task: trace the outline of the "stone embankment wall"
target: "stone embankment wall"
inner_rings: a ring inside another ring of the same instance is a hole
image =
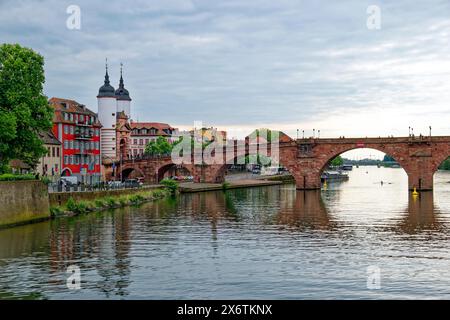
[[[48,189],[46,185],[40,181],[0,181],[0,227],[21,224],[33,221],[48,219],[50,217]]]

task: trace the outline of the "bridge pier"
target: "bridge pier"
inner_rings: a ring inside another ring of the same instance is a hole
[[[408,187],[411,192],[415,189],[418,191],[432,191],[433,189],[433,178],[434,172],[432,173],[418,173],[412,172],[414,173],[408,173]]]
[[[316,190],[321,189],[321,184],[320,173],[319,175],[315,174],[310,174],[306,173],[302,175],[298,174],[293,174],[295,179],[296,185],[296,189],[299,190]]]

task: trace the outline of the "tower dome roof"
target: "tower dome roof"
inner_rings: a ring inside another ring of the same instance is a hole
[[[106,70],[104,84],[99,88],[98,97],[97,95],[98,98],[103,97],[115,97],[115,92],[114,87],[110,85],[108,70],[108,67],[106,63]]]
[[[125,90],[124,83],[122,73],[122,69],[123,65],[121,63],[120,77],[119,86],[115,92],[116,99],[119,100],[126,100],[131,101],[131,99],[129,95],[129,92],[126,88]]]

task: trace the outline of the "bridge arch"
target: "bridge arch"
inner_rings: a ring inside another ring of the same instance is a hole
[[[245,158],[252,155],[247,152],[245,154],[235,155],[232,160],[230,160],[223,164],[218,165],[220,164],[212,165],[211,167],[211,171],[212,183],[221,183],[225,181],[226,172],[228,166],[233,164],[237,165],[238,164],[243,164],[238,162],[239,159]],[[295,178],[295,172],[289,167],[284,164],[282,159],[280,157],[278,165],[283,167],[287,169],[291,175]],[[270,154],[264,157],[271,158]]]
[[[405,154],[397,149],[389,147],[385,145],[365,145],[360,147],[356,146],[351,146],[343,145],[333,149],[329,152],[324,154],[324,156],[318,161],[318,165],[320,168],[320,175],[330,162],[336,157],[342,154],[353,150],[370,149],[378,151],[388,155],[393,158],[394,158],[405,171],[408,174],[409,163],[408,162]]]
[[[143,172],[137,167],[131,166],[127,166],[123,168],[121,168],[121,174],[119,174],[118,178],[122,177],[122,180],[130,179],[134,178],[143,177],[145,176]]]
[[[164,179],[164,176],[168,171],[173,170],[179,170],[184,171],[185,175],[186,173],[191,176],[195,175],[191,172],[194,171],[192,169],[185,165],[178,165],[172,162],[171,162],[161,165],[157,170],[157,178],[158,182],[159,182]]]
[[[332,152],[327,158],[328,159],[320,162],[321,169],[320,170],[320,176],[333,159],[347,152],[355,150],[359,150],[366,149],[375,150],[383,153],[393,158],[408,175],[407,167],[408,169],[408,164],[404,156],[398,153],[393,156],[394,150],[389,150],[383,146],[377,148],[374,146],[366,147],[346,147],[341,150]]]
[[[344,153],[349,151],[361,149],[373,149],[384,153],[392,157],[396,160],[406,173],[408,177],[409,185],[412,185],[410,164],[408,161],[408,157],[407,150],[401,148],[397,148],[393,145],[374,143],[367,144],[349,143],[338,143],[334,144],[319,144],[314,149],[315,156],[310,160],[301,158],[297,159],[298,163],[296,173],[296,180],[297,188],[302,189],[317,189],[321,187],[321,177],[323,172],[332,159]]]

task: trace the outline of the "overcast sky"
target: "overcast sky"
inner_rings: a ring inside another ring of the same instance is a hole
[[[388,1],[248,0],[137,0],[133,1],[51,0],[32,1],[0,0],[0,42],[16,43],[33,48],[45,57],[46,95],[74,99],[97,111],[96,95],[103,81],[105,57],[109,59],[111,83],[117,88],[119,77],[119,63],[123,61],[125,84],[132,98],[132,118],[141,121],[167,122],[178,127],[191,127],[195,120],[227,130],[240,137],[258,126],[282,130],[295,138],[297,127],[310,135],[313,128],[320,129],[322,137],[408,135],[408,126],[415,127],[415,133],[428,134],[428,126],[433,125],[433,133],[450,135],[449,107],[450,99],[450,0],[417,1],[405,0]],[[66,27],[67,7],[73,4],[81,8],[81,30],[71,30]],[[368,5],[378,5],[381,10],[381,30],[367,29]]]

